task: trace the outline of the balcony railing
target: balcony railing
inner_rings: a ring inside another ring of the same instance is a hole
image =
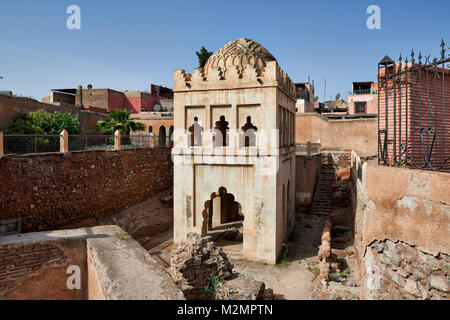
[[[366,89],[362,89],[364,90],[352,90],[354,91],[349,93],[352,93],[354,95],[372,94],[376,94],[376,90]]]

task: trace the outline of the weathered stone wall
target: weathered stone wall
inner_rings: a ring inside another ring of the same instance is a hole
[[[312,202],[314,190],[320,175],[321,167],[321,161],[322,157],[320,153],[312,156],[296,155],[296,169],[295,190],[296,204],[301,205],[306,205]]]
[[[63,153],[40,154],[17,156],[0,156],[0,219],[14,218],[21,217],[23,232],[51,230],[77,222],[83,219],[94,219],[115,213],[145,200],[155,192],[171,186],[173,182],[173,165],[171,159],[170,148],[153,148],[129,149],[115,151],[100,150]]]
[[[379,284],[373,292],[374,297],[379,299],[448,299],[449,286],[450,256],[442,253],[436,256],[422,251],[418,248],[410,245],[401,241],[393,242],[389,240],[383,241],[374,241],[367,249],[365,261],[366,265],[376,270],[375,272],[379,278]]]
[[[450,223],[450,195],[448,191],[450,177],[447,173],[374,165],[360,162],[359,156],[352,154],[352,174],[354,189],[352,196],[355,217],[355,230],[354,245],[360,269],[361,287],[361,299],[437,299],[448,298],[449,267],[448,262],[450,235],[448,227]]]

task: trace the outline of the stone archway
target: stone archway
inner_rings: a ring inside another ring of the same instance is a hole
[[[202,214],[203,218],[202,225],[202,236],[210,235],[213,241],[225,241],[228,243],[243,243],[243,225],[244,217],[241,204],[235,200],[235,198],[233,194],[227,192],[226,187],[220,187],[218,191],[211,194],[210,199],[205,202]],[[242,250],[242,247],[238,250]]]

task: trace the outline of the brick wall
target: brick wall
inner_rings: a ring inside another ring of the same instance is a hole
[[[173,167],[170,148],[144,148],[115,151],[98,150],[92,151],[72,152],[64,154],[58,153],[17,156],[5,156],[0,158],[0,219],[21,217],[22,223],[22,232],[50,230],[77,222],[83,219],[93,219],[112,214],[141,202],[150,197],[152,193],[171,186],[173,181]]]
[[[85,240],[79,237],[55,238],[51,240],[45,234],[38,239],[29,239],[24,241],[16,236],[6,236],[0,242],[0,300],[24,299],[28,300],[39,299],[60,299],[77,300],[86,298],[87,281],[86,248]],[[71,290],[67,288],[67,280],[70,275],[66,271],[71,264],[80,267],[80,290]]]

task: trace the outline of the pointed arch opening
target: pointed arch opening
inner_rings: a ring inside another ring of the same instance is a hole
[[[243,146],[246,147],[252,147],[256,146],[256,135],[257,127],[253,125],[251,118],[251,116],[247,116],[246,119],[246,123],[241,128],[241,129],[244,133],[244,137]]]
[[[211,236],[213,241],[215,241],[223,246],[233,246],[233,250],[241,251],[243,246],[243,239],[244,235],[243,230],[243,226],[244,216],[241,204],[235,200],[235,196],[227,191],[226,187],[220,187],[218,191],[211,194],[210,199],[205,202],[203,211],[202,236]]]
[[[227,121],[226,120],[224,115],[221,115],[218,122],[217,120],[215,123],[213,141],[213,145],[216,147],[224,147],[228,146],[228,132],[229,128],[228,126],[229,122]]]
[[[188,129],[189,134],[190,132],[190,146],[201,146],[202,144],[202,135],[203,127],[199,124],[197,115],[195,118],[194,116],[194,122]]]

